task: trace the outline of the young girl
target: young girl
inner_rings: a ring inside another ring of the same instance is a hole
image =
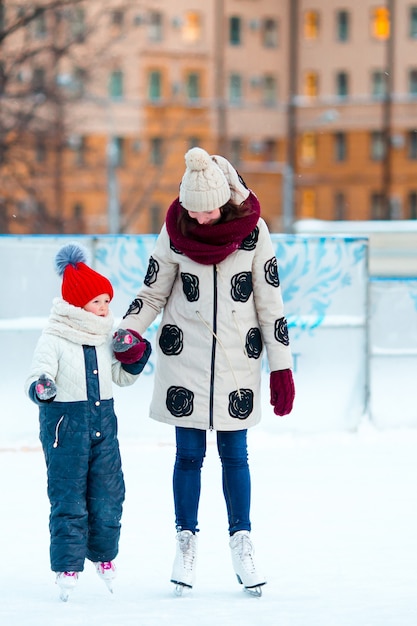
[[[61,248],[55,259],[56,270],[62,278],[62,298],[55,298],[47,325],[37,343],[30,372],[25,388],[28,395],[39,406],[40,436],[46,461],[50,506],[50,551],[51,569],[57,574],[56,581],[61,590],[60,597],[65,602],[83,570],[86,557],[95,564],[97,572],[111,590],[115,571],[114,560],[118,552],[122,510],[125,492],[117,432],[117,419],[113,408],[112,381],[121,387],[132,384],[145,366],[151,351],[149,342],[136,334],[129,334],[130,364],[122,364],[113,357],[111,345],[112,340],[113,316],[108,306],[113,296],[113,288],[109,280],[86,265],[87,254],[85,249],[75,244],[68,244]],[[123,335],[119,340],[120,349],[125,348]]]
[[[202,466],[206,451],[206,431],[216,430],[217,444],[222,466],[223,490],[227,509],[232,563],[239,582],[253,594],[260,595],[265,579],[255,565],[250,516],[250,475],[247,454],[247,430],[257,424],[261,417],[261,363],[265,347],[270,367],[270,399],[277,416],[291,413],[295,393],[292,372],[292,361],[286,320],[284,316],[277,262],[267,226],[260,216],[260,205],[255,195],[246,187],[236,171],[224,157],[211,155],[196,146],[185,155],[186,169],[181,183],[179,196],[169,207],[165,223],[156,243],[142,287],[125,316],[122,327],[143,333],[162,309],[163,313],[157,336],[158,354],[153,397],[150,410],[151,417],[175,427],[177,449],[173,479],[177,549],[171,577],[178,593],[194,584],[196,570],[198,517]],[[128,356],[130,349],[118,356],[121,361]]]

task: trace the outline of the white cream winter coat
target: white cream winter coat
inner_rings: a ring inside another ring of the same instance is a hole
[[[157,359],[154,390],[149,415],[156,420],[178,426],[220,430],[240,430],[257,424],[261,416],[260,396],[262,351],[265,345],[271,371],[292,368],[292,362],[276,261],[268,229],[263,219],[259,219],[257,226],[240,248],[217,265],[205,265],[195,262],[172,247],[165,225],[158,237],[143,285],[120,326],[135,330],[143,334],[159,313],[163,313],[157,336]]]
[[[96,347],[100,393],[101,400],[113,399],[112,381],[119,386],[131,385],[139,376],[126,372],[114,357],[111,345],[111,334],[114,319],[111,313],[106,317],[101,317],[69,304],[60,298],[55,297],[49,320],[38,341],[33,357],[29,375],[24,386],[27,394],[31,385],[42,374],[53,380],[57,387],[56,402],[74,402],[87,400],[87,391],[83,344]]]

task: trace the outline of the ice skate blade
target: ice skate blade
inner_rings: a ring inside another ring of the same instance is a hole
[[[255,587],[244,587],[244,591],[250,596],[260,598],[262,595],[262,586],[257,586]]]
[[[67,602],[69,598],[70,592],[67,590],[61,590],[60,593],[59,597],[62,602]]]
[[[191,591],[192,587],[183,583],[173,581],[171,582],[174,582],[174,594],[178,597],[184,596],[188,594]]]

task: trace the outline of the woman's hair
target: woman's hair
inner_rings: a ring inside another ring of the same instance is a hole
[[[250,200],[250,195],[248,198],[239,205],[233,203],[229,201],[220,208],[221,217],[218,223],[224,223],[250,215],[252,212],[252,208]],[[196,220],[190,217],[186,208],[182,207],[178,217],[178,226],[181,233],[185,236],[189,235],[197,224]]]

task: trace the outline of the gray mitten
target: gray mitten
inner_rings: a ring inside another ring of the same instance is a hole
[[[139,339],[134,335],[132,331],[123,329],[118,329],[115,333],[113,337],[113,349],[115,353],[119,353],[124,352],[132,348],[135,344],[139,343]]]
[[[53,399],[57,393],[57,389],[55,383],[44,374],[42,374],[39,378],[35,385],[35,389],[37,397],[42,401],[49,400]]]

